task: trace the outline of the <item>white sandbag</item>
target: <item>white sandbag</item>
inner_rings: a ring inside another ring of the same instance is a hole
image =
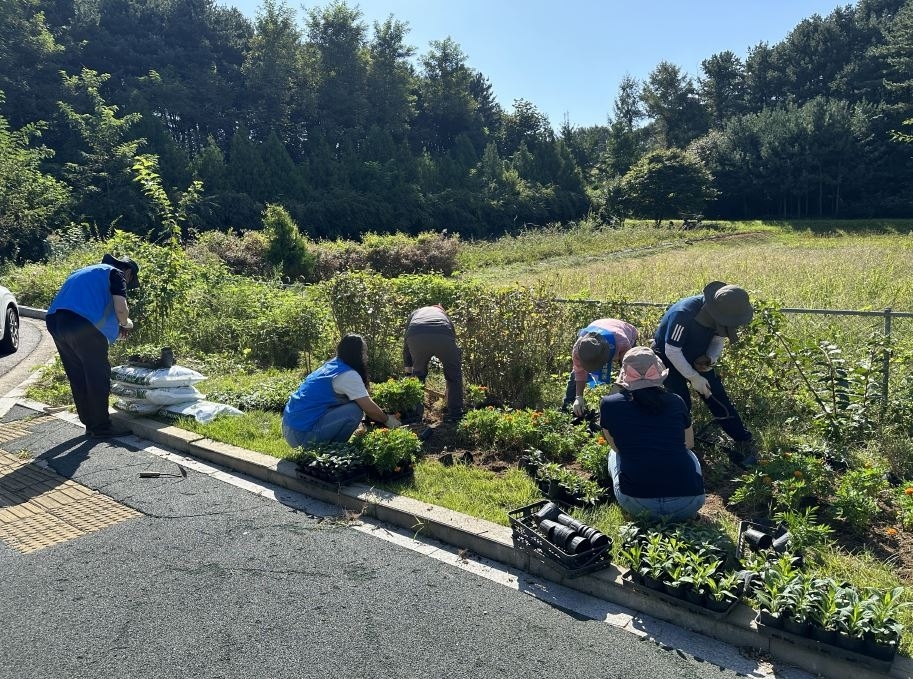
[[[205,395],[192,386],[164,387],[155,388],[114,381],[111,385],[111,392],[116,396],[139,400],[144,400],[161,406],[195,401],[205,399]]]
[[[193,402],[170,405],[164,407],[159,410],[159,414],[171,416],[185,416],[194,417],[196,421],[204,424],[210,422],[216,418],[223,415],[234,416],[243,415],[242,411],[229,405],[202,400]]]
[[[113,404],[114,408],[119,411],[135,414],[146,415],[156,413],[161,406],[147,401],[127,398],[116,398]]]
[[[122,365],[111,368],[111,380],[119,382],[153,388],[188,386],[206,379],[204,375],[192,369],[176,365],[169,368],[145,368],[127,365]]]

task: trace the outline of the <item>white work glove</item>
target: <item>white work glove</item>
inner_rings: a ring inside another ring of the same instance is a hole
[[[403,426],[399,419],[397,419],[394,415],[390,414],[386,419],[385,426],[389,429],[393,429]]]
[[[583,417],[585,413],[586,407],[585,401],[583,396],[577,396],[573,403],[573,412],[575,416],[579,417]]]
[[[688,379],[693,390],[706,398],[710,397],[711,393],[711,388],[707,379],[700,375],[696,375]]]

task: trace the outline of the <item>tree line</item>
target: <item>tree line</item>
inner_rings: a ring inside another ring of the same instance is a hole
[[[508,109],[495,99],[488,77],[467,65],[467,56],[453,39],[433,40],[422,53],[408,43],[408,20],[391,16],[368,27],[358,7],[339,0],[297,13],[283,0],[263,0],[253,21],[213,0],[6,0],[0,8],[0,259],[40,259],[50,234],[74,223],[104,236],[114,228],[154,235],[156,215],[132,171],[139,160],[152,158],[168,192],[196,198],[187,208],[194,230],[259,229],[266,204],[280,204],[311,238],[353,238],[365,232],[447,230],[473,237],[495,235],[530,224],[568,222],[591,216],[607,221],[628,215],[668,218],[684,208],[722,219],[911,216],[913,167],[905,122],[913,118],[913,0],[863,0],[801,21],[780,44],[757,43],[743,60],[730,50],[706,57],[696,77],[662,60],[644,81],[624,77],[604,125],[581,127],[549,120],[531,101],[518,99]],[[657,201],[662,193],[690,197],[690,202]]]

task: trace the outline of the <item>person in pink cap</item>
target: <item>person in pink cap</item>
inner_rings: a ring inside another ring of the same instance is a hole
[[[665,389],[663,383],[670,372],[659,356],[647,347],[633,347],[624,357],[617,382],[620,392],[603,397],[600,407],[600,426],[611,449],[608,464],[616,500],[622,509],[633,516],[653,520],[686,520],[696,515],[706,500],[700,463],[693,451],[694,436],[690,411],[680,396]]]
[[[573,414],[581,418],[585,413],[584,391],[586,386],[594,386],[611,382],[611,371],[612,363],[620,364],[626,352],[638,342],[638,331],[633,325],[621,320],[609,318],[595,320],[587,326],[580,330],[572,350],[572,371],[570,375],[562,408],[565,412],[573,403]]]

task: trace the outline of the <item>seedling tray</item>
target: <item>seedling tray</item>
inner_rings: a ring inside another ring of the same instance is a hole
[[[611,551],[612,541],[601,547],[587,550],[578,554],[569,554],[547,539],[538,531],[533,515],[549,501],[541,500],[530,505],[508,512],[515,548],[528,553],[532,556],[551,565],[556,565],[563,571],[565,576],[571,578],[606,568],[611,565]]]
[[[791,644],[825,654],[851,661],[885,673],[889,672],[893,662],[893,657],[889,660],[883,660],[864,653],[855,652],[837,645],[822,642],[815,639],[790,633],[781,628],[773,627],[763,624],[757,616],[754,621],[758,631],[761,635],[782,640]]]
[[[692,602],[685,599],[673,596],[665,592],[650,588],[635,580],[633,572],[630,569],[622,575],[623,585],[646,595],[657,599],[676,607],[687,609],[692,612],[720,619],[727,617],[739,601],[733,600],[725,610],[719,611]]]
[[[357,467],[353,467],[342,471],[336,470],[330,470],[324,467],[314,467],[299,464],[297,471],[299,477],[319,485],[332,486],[338,486],[349,485],[363,480],[368,476],[369,470],[367,466]]]

